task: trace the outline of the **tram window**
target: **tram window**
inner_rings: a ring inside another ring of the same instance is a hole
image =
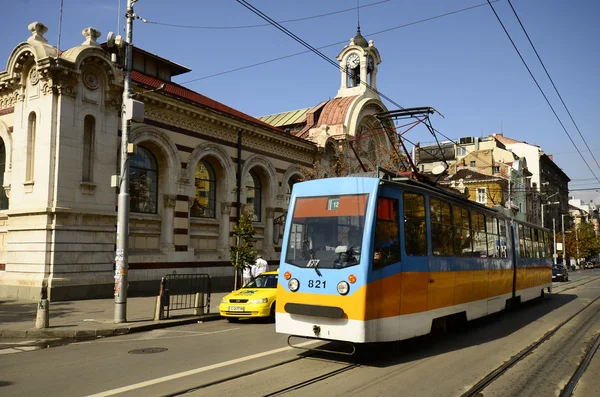
[[[544,256],[545,258],[549,258],[551,255],[551,253],[549,241],[549,233],[545,231],[543,232],[544,238]]]
[[[532,257],[536,258],[540,258],[540,247],[538,239],[538,230],[534,228],[532,228],[532,241],[533,253]]]
[[[411,193],[404,193],[403,197],[404,203],[404,235],[405,247],[407,255],[423,256],[427,255],[427,236],[425,212],[425,199],[423,195]]]
[[[491,257],[498,258],[500,251],[500,241],[498,235],[498,219],[493,217],[489,216],[486,219],[487,242],[487,246],[488,256]]]
[[[519,257],[521,258],[525,258],[525,241],[524,226],[521,224],[518,225],[519,239]]]
[[[533,252],[532,239],[532,235],[531,233],[532,231],[530,227],[525,226],[524,229],[525,231],[526,257],[531,258],[535,257],[534,256]]]
[[[432,247],[433,255],[438,256],[454,256],[453,237],[453,231],[451,219],[451,209],[450,204],[437,199],[431,198],[430,203],[431,234],[432,238]]]
[[[472,237],[470,227],[470,219],[469,210],[455,205],[453,208],[453,221],[455,232],[454,236],[455,250],[457,256],[463,256],[468,257],[472,256],[473,251],[472,246]]]
[[[382,197],[378,199],[377,207],[377,216],[375,228],[375,240],[373,264],[373,270],[379,269],[389,265],[400,261],[399,224],[399,205],[397,199],[385,198]]]
[[[507,250],[506,224],[504,219],[498,219],[499,232],[500,248],[500,258],[507,258],[508,253]]]
[[[487,257],[488,255],[487,249],[486,230],[486,225],[485,216],[481,213],[474,211],[472,213],[473,244],[473,252],[475,257]]]

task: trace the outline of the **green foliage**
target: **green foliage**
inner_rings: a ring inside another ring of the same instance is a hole
[[[246,210],[241,215],[237,225],[233,228],[233,235],[235,238],[236,244],[230,247],[230,258],[233,266],[240,270],[244,268],[245,264],[255,263],[257,252],[254,247],[256,240],[254,236],[256,232],[252,222],[253,215],[251,210]]]
[[[586,258],[588,259],[597,255],[600,251],[600,236],[595,235],[593,224],[580,224],[573,227],[565,235],[566,253],[567,257],[577,257],[577,252],[579,252],[579,258]],[[562,237],[561,235],[557,235],[557,242],[561,241]],[[577,234],[575,231],[575,227],[577,227]]]

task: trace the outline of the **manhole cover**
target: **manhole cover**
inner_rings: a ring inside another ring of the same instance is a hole
[[[128,352],[130,354],[149,354],[160,353],[168,350],[167,348],[157,347],[151,347],[153,348],[149,348],[135,349]]]

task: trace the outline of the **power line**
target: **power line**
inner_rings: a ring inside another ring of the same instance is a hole
[[[513,12],[526,36],[534,51],[537,57],[545,72],[556,92],[562,103],[570,118],[577,130],[580,136],[598,167],[600,168],[600,165],[596,159],[594,155],[587,142],[583,136],[578,126],[566,105],[555,84],[544,64],[542,60],[530,38],[514,8],[510,0],[508,2]]]
[[[331,59],[314,47],[278,23],[248,2],[244,0],[236,0],[241,4],[260,17],[267,21],[279,30],[304,46],[324,60],[338,69],[341,69],[344,73],[348,73],[348,71],[345,67],[341,67],[337,62]],[[392,99],[371,86],[365,81],[361,80],[360,83],[365,85],[369,89],[395,106],[400,109],[405,109]],[[471,152],[474,156],[482,162],[490,166],[494,165],[481,158],[476,154],[478,152]],[[458,144],[434,128],[431,127],[433,131],[441,135],[455,144]],[[474,6],[466,8],[468,9],[476,8],[482,5]],[[456,13],[461,11],[454,11],[454,12],[443,14],[446,15]],[[413,143],[402,137],[407,141],[412,144]],[[437,158],[434,154],[433,156]]]
[[[203,80],[239,71],[277,61],[313,52],[310,50],[300,52],[279,57],[273,59],[239,67],[225,71],[185,81],[181,83],[182,85],[197,81]],[[477,5],[460,9],[446,13],[401,25],[375,32],[364,34],[368,37],[375,36],[395,30],[415,25],[444,17],[471,10],[483,6],[487,6],[487,3],[482,3]],[[315,47],[319,50],[347,43],[347,40],[345,40],[318,47]],[[494,0],[491,2],[496,2],[501,0]]]
[[[152,24],[171,27],[195,29],[218,30],[222,30],[243,29],[263,27],[272,25],[270,23],[253,25],[229,26],[208,26],[188,25],[174,24],[151,21],[148,20],[147,23]],[[280,21],[277,23],[288,23],[302,21],[324,17],[356,10],[360,8],[364,8],[372,6],[391,1],[392,0],[382,0],[376,2],[364,5],[322,14],[306,17]]]
[[[487,0],[489,5],[510,41],[521,60],[540,91],[555,116],[569,139],[592,174],[600,184],[600,179],[595,175],[592,169],[583,156],[581,152],[566,129],[550,102],[546,95],[537,81],[534,76],[530,69],[507,30],[493,6],[489,0]]]

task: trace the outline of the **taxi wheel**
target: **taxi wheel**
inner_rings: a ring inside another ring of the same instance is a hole
[[[275,322],[275,310],[276,306],[274,301],[273,303],[270,310],[270,314],[268,318],[269,322]]]
[[[231,323],[237,323],[239,320],[239,318],[235,317],[227,317],[227,321]]]

